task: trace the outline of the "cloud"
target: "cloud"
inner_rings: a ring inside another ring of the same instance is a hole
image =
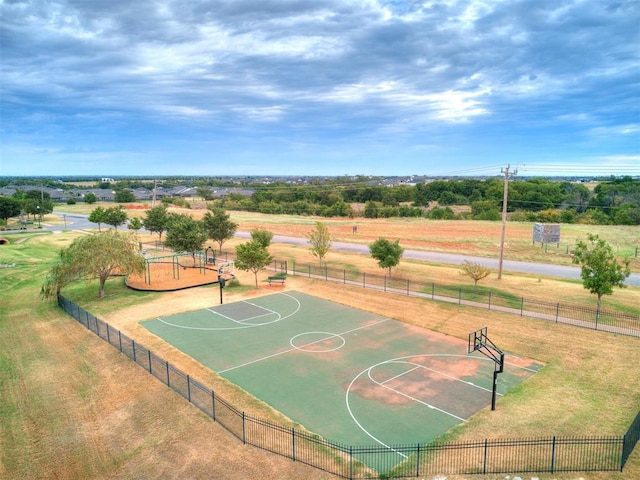
[[[253,138],[269,138],[278,133],[293,144],[331,144],[343,149],[342,141],[350,137],[355,145],[365,138],[384,136],[389,145],[402,141],[408,155],[424,143],[423,135],[453,139],[474,153],[472,128],[483,129],[485,137],[531,138],[535,149],[551,128],[577,137],[630,139],[618,148],[626,153],[637,138],[639,34],[640,14],[634,1],[567,0],[559,3],[536,0],[450,0],[435,2],[356,0],[113,0],[97,3],[78,0],[0,2],[3,52],[2,89],[3,132],[17,140],[35,132],[63,132],[58,142],[130,142],[125,132],[133,126],[140,135],[139,150],[161,130],[164,135],[188,136],[202,142],[213,135],[231,140],[252,130]]]

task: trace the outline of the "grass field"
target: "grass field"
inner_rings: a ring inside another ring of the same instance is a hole
[[[266,229],[276,234],[304,237],[313,229],[316,221],[322,221],[327,225],[334,240],[368,244],[381,237],[393,240],[398,239],[403,247],[408,248],[451,253],[461,253],[483,257],[496,257],[499,250],[501,234],[501,222],[482,221],[430,220],[422,218],[367,219],[362,217],[352,218],[323,218],[311,216],[271,215],[240,211],[228,212],[234,222],[238,223],[240,230],[247,231],[257,228]],[[507,222],[504,259],[571,265],[571,258],[567,251],[574,248],[577,239],[585,240],[587,233],[596,233],[610,244],[618,256],[631,258],[631,268],[640,273],[640,226],[561,224],[561,245],[551,244],[544,248],[539,244],[532,244],[533,223],[521,222]],[[94,205],[79,204],[58,206],[59,211],[88,214],[98,205],[108,208],[114,204],[102,202]],[[206,212],[205,203],[193,202],[197,209],[172,208],[169,210],[199,218]],[[126,212],[131,217],[143,218],[145,210],[132,208]],[[353,235],[353,225],[358,225],[358,233]],[[50,221],[62,222],[51,216]]]
[[[0,263],[16,265],[2,270],[0,280],[0,478],[332,478],[310,468],[245,447],[143,371],[59,311],[51,302],[41,302],[37,297],[43,277],[60,247],[68,244],[74,233],[12,238],[11,244],[0,247]],[[496,313],[480,312],[480,319],[488,326],[493,340],[505,350],[546,363],[547,367],[511,395],[499,401],[497,411],[484,410],[447,434],[447,438],[466,439],[560,435],[621,435],[640,408],[638,340]],[[76,284],[64,291],[71,299],[211,387],[237,407],[255,415],[285,423],[289,419],[153,335],[138,323],[149,318],[208,307],[217,294],[212,286],[164,294],[131,292],[123,288],[121,278],[108,282],[106,299],[96,300],[97,285]],[[290,278],[287,287],[380,315],[393,317],[404,322],[462,339],[478,324],[479,311],[406,297],[383,296],[378,292],[348,287],[338,289],[327,283]],[[489,277],[487,286],[541,295],[558,302],[570,298],[590,300],[579,283],[542,278],[508,275],[501,283]],[[640,479],[640,449],[635,450],[624,472],[534,475],[538,479]],[[460,278],[457,269],[402,262],[397,274],[430,276],[435,279]],[[330,252],[328,261],[370,271],[377,267],[369,257]],[[633,310],[640,308],[640,289],[629,288],[617,291],[605,300]],[[228,301],[247,299],[262,294],[267,285],[258,288],[242,287],[225,291]],[[313,259],[305,249],[275,245],[271,248],[275,256]],[[240,283],[251,286],[253,276],[239,272]],[[248,220],[239,228],[248,230],[252,224]],[[261,227],[278,231],[265,223]]]

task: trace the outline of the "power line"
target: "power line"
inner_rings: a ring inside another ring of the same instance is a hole
[[[517,175],[517,169],[510,173],[510,164],[505,169],[501,169],[501,171],[504,175],[504,184],[503,203],[502,218],[501,241],[500,247],[499,268],[497,277],[499,281],[502,277],[503,260],[504,250],[504,245],[506,228],[507,212],[508,188],[508,183],[510,176]]]

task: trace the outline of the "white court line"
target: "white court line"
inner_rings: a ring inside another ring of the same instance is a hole
[[[282,295],[290,298],[296,302],[297,306],[293,312],[283,317],[282,317],[280,313],[254,304],[253,305],[276,314],[280,318],[261,324],[255,325],[242,323],[208,308],[206,310],[225,318],[241,326],[235,327],[197,327],[175,324],[165,320],[160,317],[156,317],[156,320],[160,321],[160,322],[173,327],[190,330],[211,331],[236,330],[238,329],[253,328],[271,324],[288,318],[296,314],[300,310],[301,305],[298,299],[291,295],[282,293]],[[248,318],[242,321],[250,320]],[[247,304],[251,302],[243,302]],[[255,319],[259,317],[251,317]]]
[[[405,375],[421,367],[419,366],[421,365],[413,364],[417,366],[415,366],[412,368],[406,371],[388,379],[381,383],[378,384],[383,385],[388,382]],[[376,381],[372,379],[374,382]]]
[[[353,421],[362,431],[365,434],[382,446],[396,453],[403,458],[408,458],[406,455],[388,445],[367,430],[359,421],[351,408],[349,398],[350,392],[354,384],[363,374],[367,373],[373,382],[378,383],[370,377],[371,370],[386,363],[390,363],[389,359],[373,365],[362,371],[352,379],[345,393],[345,403],[347,411]],[[486,357],[482,356],[471,357],[467,354],[420,354],[401,357],[390,360],[396,361],[404,359],[409,359],[422,356],[429,357],[448,357],[471,358],[481,361],[494,361]],[[442,413],[456,417],[456,416],[436,408],[437,407],[429,406]],[[469,382],[472,386],[489,391],[489,390]],[[513,364],[514,367],[529,370],[525,367]],[[462,422],[467,420],[458,417]],[[401,391],[396,393],[404,395]],[[393,389],[380,385],[384,388]],[[413,400],[424,403],[416,399]],[[467,382],[460,380],[465,383]]]
[[[390,387],[386,386],[372,378],[371,373],[371,369],[369,369],[368,374],[369,379],[373,382],[381,387],[405,397],[418,403],[426,406],[431,409],[435,410],[464,422],[467,420],[463,418],[423,401],[405,393]]]
[[[304,348],[324,341],[328,339],[337,336],[341,336],[359,330],[385,322],[389,320],[389,318],[383,318],[385,319],[372,323],[368,324],[343,332],[335,334],[331,334],[331,337],[322,338],[313,342],[307,344],[301,345],[296,348],[292,348],[263,357],[235,366],[228,368],[224,370],[217,371],[218,375],[229,371],[266,360],[277,356]]]
[[[492,390],[473,383],[474,382],[467,381],[435,369],[430,368],[422,365],[411,362],[398,362],[390,361],[387,363],[405,363],[409,365],[414,365],[414,367],[410,369],[403,373],[397,375],[381,383],[377,381],[372,378],[372,381],[382,386],[389,381],[407,374],[415,370],[420,368],[429,371],[433,372],[439,375],[453,380],[488,392],[492,392]],[[497,392],[497,395],[502,396],[504,395]]]
[[[247,301],[243,301],[243,302],[261,309],[267,312],[261,315],[254,316],[239,320],[232,318],[217,311],[211,308],[206,308],[206,310],[212,313],[220,316],[233,322],[242,324],[247,321],[256,319],[275,314],[282,318],[280,313],[263,307]]]

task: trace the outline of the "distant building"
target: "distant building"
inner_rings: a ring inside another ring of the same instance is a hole
[[[116,181],[112,178],[106,177],[103,178],[102,177],[100,181],[104,183],[111,183]]]

